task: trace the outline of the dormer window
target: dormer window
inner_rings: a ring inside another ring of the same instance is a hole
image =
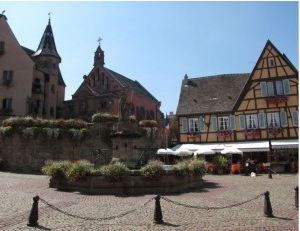
[[[0,55],[3,55],[5,52],[5,42],[4,41],[0,41]]]

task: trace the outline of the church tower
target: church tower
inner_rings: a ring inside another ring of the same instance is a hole
[[[94,66],[100,65],[98,66],[103,67],[105,63],[104,60],[104,52],[101,48],[99,43],[99,46],[98,46],[94,56]]]

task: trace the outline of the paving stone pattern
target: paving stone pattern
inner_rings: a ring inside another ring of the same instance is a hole
[[[136,231],[149,230],[209,230],[213,231],[224,230],[232,231],[269,230],[298,230],[298,211],[295,207],[295,188],[298,184],[298,175],[285,174],[279,175],[273,175],[273,179],[268,179],[268,175],[260,175],[254,178],[240,175],[205,175],[204,180],[204,187],[186,193],[167,195],[165,196],[170,199],[184,204],[196,206],[209,206],[218,207],[238,203],[252,198],[266,191],[270,191],[270,198],[275,218],[268,218],[263,215],[264,196],[245,204],[233,208],[214,210],[204,210],[189,208],[174,204],[161,199],[161,205],[163,216],[164,224],[158,225],[153,222],[155,201],[153,200],[145,206],[142,205],[156,195],[123,196],[101,195],[85,195],[74,192],[62,192],[48,187],[49,180],[46,176],[17,174],[0,172],[0,230],[75,230],[132,230]],[[35,194],[39,196],[53,205],[71,214],[92,218],[102,218],[120,214],[136,208],[137,210],[123,217],[105,221],[87,220],[71,217],[61,213],[39,202],[39,228],[27,227],[28,218]]]

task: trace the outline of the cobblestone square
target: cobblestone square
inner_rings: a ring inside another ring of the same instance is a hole
[[[158,225],[153,222],[155,201],[151,200],[146,206],[142,205],[156,195],[123,196],[103,195],[85,195],[74,192],[62,192],[48,187],[49,180],[47,176],[9,173],[0,172],[0,230],[132,230],[244,230],[298,230],[298,211],[295,207],[295,188],[298,184],[298,174],[274,174],[272,180],[265,174],[252,178],[248,176],[236,175],[205,175],[204,184],[200,189],[196,189],[191,192],[169,195],[165,197],[179,203],[199,207],[220,207],[234,204],[251,199],[260,194],[269,190],[274,218],[264,217],[264,196],[241,205],[223,209],[212,209],[208,210],[184,207],[161,199],[161,205],[164,224]],[[84,220],[66,215],[49,207],[40,201],[39,206],[39,227],[35,228],[27,226],[30,211],[34,195],[38,195],[43,199],[62,210],[75,215],[93,218],[103,218],[118,215],[137,208],[137,210],[124,216],[109,220]]]

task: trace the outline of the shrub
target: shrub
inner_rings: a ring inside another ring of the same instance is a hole
[[[129,169],[122,163],[113,163],[115,164],[110,164],[102,167],[101,170],[102,175],[109,179],[109,180],[113,182],[120,181],[122,177],[129,174]]]
[[[92,169],[94,168],[94,165],[88,161],[86,160],[81,160],[74,162],[67,170],[66,174],[68,178],[69,178],[72,180],[76,180],[87,175],[88,174],[90,174]]]
[[[44,166],[42,168],[42,172],[46,175],[47,175],[52,178],[63,176],[65,176],[66,173],[68,168],[71,166],[71,162],[69,161],[56,161],[48,160],[50,161],[46,161]]]
[[[221,155],[216,155],[213,159],[213,163],[217,166],[215,167],[221,168],[226,167],[228,163],[227,159],[223,156]]]
[[[13,127],[11,126],[6,126],[4,127],[0,127],[0,134],[2,134],[4,136],[9,136],[13,134]]]
[[[206,166],[206,162],[202,159],[193,159],[193,161],[192,159],[188,165],[188,168],[191,174],[195,176],[201,176],[201,178],[204,174],[205,175],[207,169]]]
[[[147,165],[143,166],[141,169],[141,174],[146,177],[152,179],[157,179],[165,173],[163,166],[163,162],[156,160],[150,160]]]
[[[120,119],[119,118],[117,115],[113,115],[108,113],[97,113],[92,116],[92,121],[93,123],[108,122],[116,122]]]
[[[28,116],[26,117],[11,117],[2,121],[2,125],[4,126],[21,127],[42,127],[59,128],[63,129],[72,128],[82,129],[83,128],[87,128],[87,123],[81,120],[76,120],[72,119],[66,120],[61,119],[57,120],[46,120],[39,118],[33,118]]]
[[[186,160],[178,162],[176,165],[174,165],[175,174],[178,176],[184,176],[188,175],[199,176],[203,176],[206,172],[206,162],[202,159],[188,159],[190,160]]]
[[[32,138],[38,134],[39,130],[37,127],[28,127],[22,130],[22,132],[24,137],[27,138]]]
[[[189,175],[189,162],[191,161],[187,161],[187,160],[185,161],[181,161],[174,165],[174,170],[176,175],[179,176],[184,176]]]

